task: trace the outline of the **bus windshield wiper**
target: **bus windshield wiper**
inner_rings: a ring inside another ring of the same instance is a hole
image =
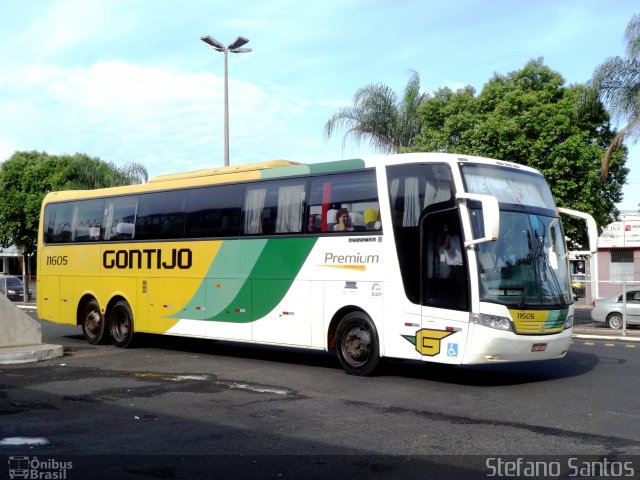
[[[532,265],[536,281],[541,281],[540,288],[540,294],[542,297],[542,291],[545,286],[548,286],[551,296],[556,298],[559,305],[565,305],[566,303],[558,278],[554,271],[547,253],[544,248],[545,240],[545,235],[539,236],[537,231],[528,231],[530,250],[528,258]]]

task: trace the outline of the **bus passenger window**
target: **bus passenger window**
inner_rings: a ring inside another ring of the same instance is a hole
[[[302,230],[302,214],[304,206],[305,188],[305,184],[298,184],[279,187],[277,204],[276,233],[299,232]]]
[[[217,185],[193,189],[187,192],[185,238],[223,237],[236,236],[240,234],[241,214],[241,197],[244,193],[244,187],[237,185]]]
[[[44,222],[46,230],[44,237],[45,243],[66,243],[71,241],[73,210],[73,202],[67,202],[69,203],[53,204],[48,205],[45,209],[45,217]]]
[[[183,191],[177,190],[140,195],[136,214],[135,229],[137,239],[170,239],[183,238],[185,229],[185,208],[186,196]]]
[[[100,240],[102,227],[104,207],[104,200],[90,200],[76,201],[75,205],[73,237],[73,242],[87,242]]]
[[[243,233],[249,235],[260,234],[263,232],[262,221],[262,211],[265,205],[266,193],[266,188],[249,188],[246,192],[244,207]]]
[[[353,231],[367,231],[367,215],[371,216],[371,212],[364,214],[369,211],[373,211],[376,217],[379,207],[375,170],[364,170],[357,172],[348,172],[315,177],[312,181],[309,198],[309,213],[320,214],[321,222],[321,231],[326,232]],[[340,219],[335,216],[344,211],[348,217]]]
[[[105,206],[105,211],[103,224],[105,228],[104,235],[104,240],[128,240],[134,238],[135,230],[135,219],[137,204],[137,199],[134,197],[117,197],[107,202]]]

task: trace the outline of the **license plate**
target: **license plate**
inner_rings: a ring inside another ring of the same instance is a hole
[[[546,350],[547,344],[548,343],[535,343],[537,344],[533,344],[531,348],[531,352],[541,352]]]

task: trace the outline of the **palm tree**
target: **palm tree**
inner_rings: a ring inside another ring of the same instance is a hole
[[[625,39],[627,43],[627,52],[628,58],[613,57],[607,59],[600,65],[595,70],[590,83],[591,90],[583,102],[592,106],[599,100],[608,107],[612,118],[626,123],[626,125],[618,131],[606,151],[602,161],[602,176],[607,177],[611,157],[614,151],[621,148],[625,139],[636,141],[640,135],[640,14],[636,14],[632,18],[625,31]]]
[[[401,148],[410,146],[413,139],[420,134],[420,122],[417,112],[422,101],[427,97],[426,93],[420,93],[420,81],[419,74],[413,71],[405,90],[403,97],[398,101],[396,94],[391,88],[382,84],[371,84],[357,90],[353,99],[353,106],[341,109],[326,122],[324,130],[324,135],[326,139],[330,138],[336,128],[340,126],[345,127],[346,131],[343,141],[343,149],[348,137],[352,136],[356,144],[367,138],[374,149],[387,153],[399,153]]]

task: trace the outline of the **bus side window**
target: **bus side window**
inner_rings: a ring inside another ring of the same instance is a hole
[[[71,239],[71,224],[73,212],[73,202],[58,204],[50,204],[46,206],[44,222],[45,227],[44,240],[45,243],[68,243]]]
[[[298,180],[263,181],[254,188],[247,188],[243,212],[243,233],[248,235],[267,234],[298,233],[302,232],[306,184]]]
[[[241,206],[241,198],[245,191],[242,185],[219,185],[196,188],[189,191],[187,195],[185,236],[189,238],[220,237],[236,236],[240,234],[241,217],[242,213]]]
[[[135,229],[137,239],[175,239],[184,237],[185,223],[185,195],[184,191],[177,190],[175,191],[167,191],[140,195],[136,214]]]
[[[262,211],[264,207],[267,192],[267,188],[248,188],[246,192],[243,213],[244,213],[243,224],[243,233],[248,235],[263,234],[263,216]]]
[[[73,237],[73,242],[82,242],[99,241],[101,238],[104,204],[104,200],[101,199],[97,200],[93,200],[75,201]]]
[[[431,306],[461,310],[468,310],[469,301],[467,272],[466,265],[466,254],[462,247],[462,232],[457,209],[453,208],[448,210],[427,215],[422,221],[423,256],[422,273],[423,283],[422,304]]]
[[[428,206],[452,200],[453,196],[453,184],[450,171],[448,166],[437,164],[433,165],[405,165],[388,167],[390,200],[392,208],[393,228],[417,226],[420,213]]]
[[[302,214],[304,210],[305,188],[305,183],[279,186],[278,190],[277,211],[276,223],[275,227],[276,233],[296,233],[302,231]]]
[[[338,222],[336,215],[338,211],[346,211],[349,218],[347,231],[367,231],[365,211],[376,211],[376,217],[379,206],[375,171],[371,169],[361,171],[330,174],[313,178],[310,188],[309,201],[309,214],[319,214],[321,219],[320,231],[327,232],[345,231],[345,229],[335,230]]]
[[[118,197],[110,200],[105,204],[103,226],[104,224],[104,240],[126,240],[133,239],[135,234],[135,218],[137,206],[137,197]]]

